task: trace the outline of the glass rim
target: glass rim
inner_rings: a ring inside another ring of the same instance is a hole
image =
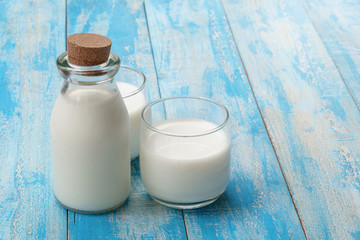
[[[229,120],[229,112],[226,107],[222,104],[214,101],[207,98],[199,97],[184,96],[180,96],[178,97],[173,97],[161,99],[155,101],[148,104],[142,111],[141,116],[142,122],[144,122],[146,126],[146,127],[155,132],[160,134],[175,137],[197,137],[211,134],[216,132],[224,128],[227,124]],[[153,106],[159,103],[171,100],[175,100],[178,99],[188,99],[204,101],[217,106],[224,110],[226,115],[225,120],[214,128],[210,130],[202,132],[203,133],[189,134],[177,134],[163,131],[158,129],[153,126],[146,120],[144,116],[145,112]]]
[[[135,72],[141,76],[142,80],[142,84],[135,90],[124,96],[121,97],[126,98],[127,98],[135,95],[140,92],[145,88],[146,84],[146,77],[143,72],[135,68],[125,65],[120,65],[119,69],[127,69]],[[124,82],[122,81],[116,81],[114,78],[115,82]]]

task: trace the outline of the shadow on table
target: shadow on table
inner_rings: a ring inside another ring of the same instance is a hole
[[[242,178],[242,184],[230,182],[225,192],[220,196],[218,200],[211,204],[205,207],[199,209],[187,210],[184,211],[185,214],[190,217],[193,215],[214,215],[226,217],[232,215],[239,216],[249,214],[259,208],[261,208],[258,203],[260,202],[261,195],[255,188],[252,181],[248,181]],[[243,186],[239,190],[239,185]]]

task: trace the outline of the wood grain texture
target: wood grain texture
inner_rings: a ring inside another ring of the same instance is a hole
[[[32,1],[0,1],[0,134],[0,239],[66,239],[66,210],[59,206],[53,196],[51,172],[51,154],[49,130],[50,116],[54,101],[61,82],[55,65],[56,57],[65,50],[64,45],[65,24],[64,20],[65,12],[65,1],[44,0],[40,2]]]
[[[360,114],[341,77],[301,3],[297,1],[245,1],[223,0],[224,6],[240,53],[268,129],[277,154],[309,239],[360,239],[360,234],[360,131]],[[323,6],[319,4],[319,9]]]
[[[141,0],[133,1],[123,1],[119,0],[111,1],[78,1],[72,0],[68,2],[67,14],[68,35],[79,32],[90,32],[105,35],[113,41],[112,50],[120,56],[122,63],[139,69],[143,71],[147,78],[147,86],[150,100],[154,100],[159,98],[159,92],[147,27],[143,4]],[[69,211],[69,239],[96,239],[100,238],[117,239],[140,239],[144,238],[155,239],[182,239],[186,238],[185,228],[181,211],[161,207],[148,197],[141,182],[138,158],[132,162],[132,185],[133,191],[127,203],[117,211],[96,216],[80,214],[75,214]]]
[[[342,77],[359,106],[360,104],[360,24],[359,18],[360,14],[360,3],[357,1],[346,1],[336,0],[330,1],[320,0],[312,1],[304,0],[303,2],[315,27],[324,43],[328,52],[335,63]]]
[[[307,13],[300,1],[267,1],[223,0],[225,13],[219,0],[184,1],[172,0],[150,0],[146,2],[146,14],[141,0],[131,1],[82,1],[68,0],[68,34],[79,32],[93,32],[106,35],[113,40],[113,49],[121,58],[123,63],[141,69],[148,78],[149,98],[154,100],[162,96],[188,95],[208,97],[225,104],[231,113],[232,139],[232,175],[227,191],[216,203],[203,209],[183,211],[189,239],[305,239],[304,235],[258,109],[260,108],[307,235],[309,239],[360,239],[360,114],[341,77],[358,103],[360,96],[359,20],[360,6],[356,1],[303,0]],[[56,57],[65,50],[65,1],[44,0],[40,1],[17,0],[13,1],[0,1],[0,112],[0,239],[67,239],[67,224],[69,239],[186,239],[186,234],[182,211],[170,209],[157,204],[148,197],[141,183],[138,160],[132,163],[133,192],[126,204],[115,212],[99,215],[70,214],[55,201],[52,190],[50,140],[49,130],[50,114],[62,81],[55,67]],[[152,48],[148,34],[146,16],[149,20]],[[157,73],[153,61],[152,46],[156,63]],[[258,106],[251,91],[255,93]],[[158,87],[158,74],[161,93]]]
[[[145,192],[133,192],[124,206],[113,212],[99,215],[94,215],[76,214],[76,220],[73,212],[69,212],[69,239],[176,239],[186,239],[186,234],[181,211],[168,208],[160,205],[153,201],[149,195]]]
[[[305,237],[272,148],[239,57],[226,20],[221,4],[217,1],[212,0],[206,1],[151,1],[145,1],[145,6],[161,94],[164,97],[183,95],[188,96],[198,96],[210,98],[220,102],[227,106],[231,115],[232,149],[232,170],[231,179],[225,194],[215,203],[202,209],[184,211],[185,218],[189,239],[304,239]]]

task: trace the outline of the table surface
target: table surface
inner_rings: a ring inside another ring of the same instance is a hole
[[[360,2],[348,0],[294,0],[290,1],[266,0],[253,1],[239,0],[147,0],[77,1],[44,0],[40,1],[18,0],[0,2],[0,239],[141,239],[360,239],[360,20]],[[231,115],[232,165],[231,179],[225,193],[213,205],[197,210],[175,210],[156,204],[146,193],[140,179],[138,159],[132,163],[132,194],[124,206],[113,212],[99,215],[76,214],[63,208],[55,201],[52,188],[51,151],[49,128],[50,114],[62,82],[55,65],[56,57],[66,50],[66,36],[78,32],[92,32],[105,35],[113,40],[113,49],[121,58],[123,63],[140,69],[147,75],[149,96],[152,101],[160,98],[183,95],[206,97],[220,102],[227,106]]]

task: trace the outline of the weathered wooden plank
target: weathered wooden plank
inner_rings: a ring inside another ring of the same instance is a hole
[[[53,195],[51,176],[51,154],[49,128],[51,110],[56,97],[54,93],[58,91],[60,82],[55,63],[57,55],[64,51],[65,20],[65,1],[44,0],[40,2],[32,1],[0,1],[0,131],[0,239],[66,239],[66,211],[57,204]]]
[[[147,193],[143,192],[133,192],[124,206],[113,212],[99,215],[94,215],[76,214],[76,221],[73,213],[69,212],[69,239],[177,239],[186,239],[186,235],[181,211],[174,211],[174,210],[160,205],[153,201]]]
[[[159,98],[159,93],[147,28],[146,20],[142,1],[123,1],[119,0],[113,1],[76,1],[73,0],[68,2],[67,16],[68,16],[68,35],[78,32],[92,32],[105,35],[113,40],[112,50],[120,56],[123,64],[132,66],[142,70],[147,77],[148,85],[149,98],[153,100]],[[154,239],[179,239],[186,238],[185,228],[181,211],[164,208],[154,203],[146,194],[141,182],[138,159],[132,162],[132,183],[133,191],[126,205],[114,212],[95,216],[80,214],[75,214],[69,211],[69,238],[74,239],[106,238],[113,239],[122,239],[126,238],[135,239],[147,237]]]
[[[187,95],[207,97],[221,102],[227,106],[231,114],[232,150],[232,171],[230,183],[224,195],[215,203],[205,208],[184,212],[189,239],[304,239],[304,234],[269,140],[241,62],[236,50],[221,4],[217,0],[189,1],[169,1],[146,1],[145,6],[160,88],[162,97],[178,95]]]
[[[299,1],[239,1],[223,0],[227,16],[246,70],[280,162],[308,237],[312,239],[360,239],[360,161],[360,113],[345,86],[337,70],[302,5]],[[322,8],[321,4],[316,7]]]
[[[359,20],[360,12],[360,3],[357,1],[340,1],[342,0],[326,1],[322,0],[310,1],[304,0],[303,2],[315,27],[323,41],[329,53],[333,60],[356,101],[359,106],[360,104],[360,39],[360,24]]]

